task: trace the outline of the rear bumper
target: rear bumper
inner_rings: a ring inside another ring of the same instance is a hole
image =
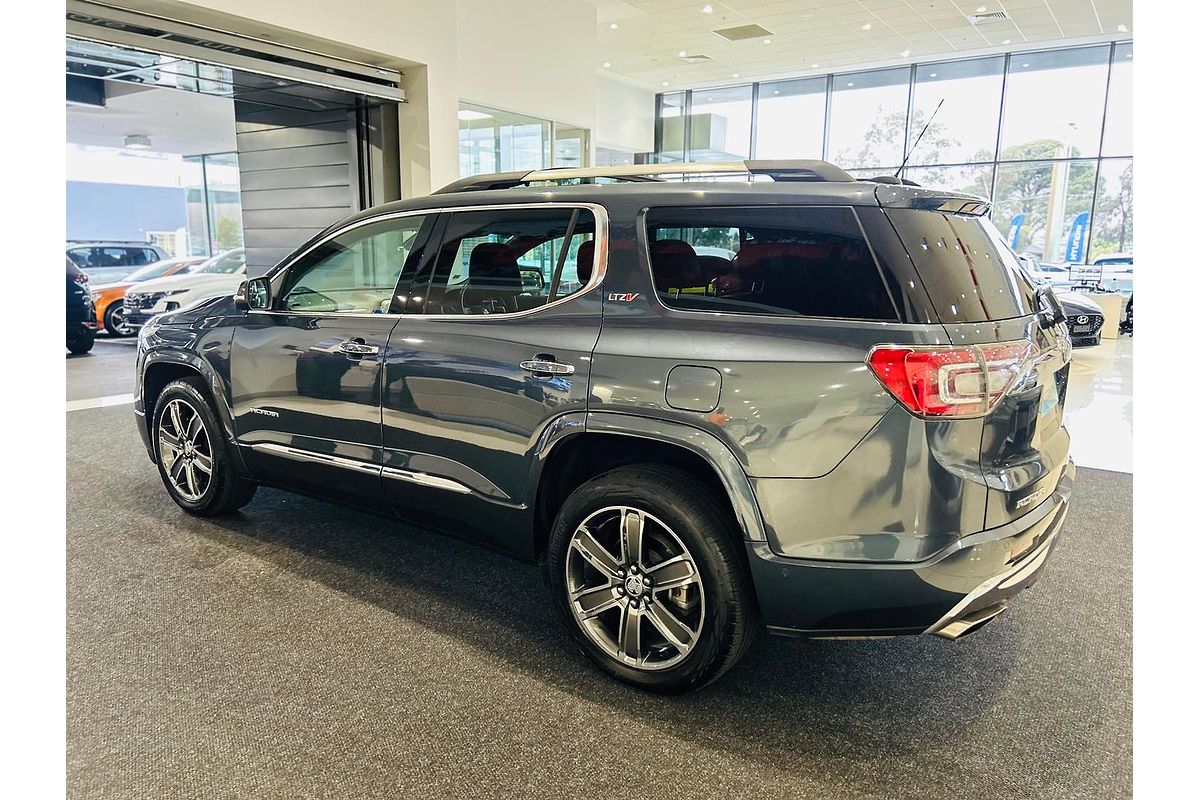
[[[999,615],[1011,598],[1038,580],[1057,541],[1067,514],[1076,469],[1069,465],[1050,497],[1024,516],[1004,526],[965,536],[933,557],[917,563],[824,562],[776,556],[765,542],[747,542],[749,561],[763,619],[772,634],[820,637],[884,636],[932,633],[955,639]]]

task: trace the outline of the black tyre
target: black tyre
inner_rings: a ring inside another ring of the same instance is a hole
[[[73,354],[78,355],[86,354],[92,350],[95,339],[95,334],[90,332],[85,334],[81,334],[67,341],[66,345],[68,350]]]
[[[198,516],[214,516],[234,512],[249,502],[258,487],[240,475],[214,411],[203,381],[197,376],[173,381],[161,393],[154,407],[152,432],[160,475],[172,499],[185,511]]]
[[[104,327],[109,336],[120,338],[127,337],[133,334],[133,330],[125,321],[125,311],[123,307],[123,302],[112,302],[105,311],[104,320]]]
[[[560,509],[551,533],[547,555],[547,580],[562,618],[583,651],[605,672],[637,687],[661,693],[683,692],[709,684],[730,669],[747,649],[757,630],[757,612],[750,583],[737,545],[742,536],[729,511],[713,501],[710,490],[682,470],[658,465],[632,465],[609,471],[577,487]]]

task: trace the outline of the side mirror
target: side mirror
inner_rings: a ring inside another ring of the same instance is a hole
[[[1049,286],[1042,286],[1036,290],[1035,298],[1040,307],[1038,311],[1038,315],[1042,322],[1042,327],[1048,328],[1066,321],[1066,314],[1060,300]]]
[[[238,308],[245,310],[264,309],[269,309],[271,302],[271,287],[268,278],[252,278],[243,282],[235,295],[235,302]]]

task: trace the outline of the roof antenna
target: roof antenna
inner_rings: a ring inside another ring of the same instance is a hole
[[[944,98],[942,98],[937,105],[934,111],[904,158],[894,177],[899,177],[909,158],[919,144],[921,139],[941,107],[944,102]]]

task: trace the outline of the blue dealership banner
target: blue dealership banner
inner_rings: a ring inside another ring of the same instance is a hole
[[[1067,240],[1065,262],[1082,262],[1084,258],[1085,245],[1087,228],[1090,212],[1081,212],[1076,216],[1071,225]]]
[[[1010,224],[1009,237],[1010,248],[1015,251],[1018,246],[1018,241],[1021,228],[1026,218],[1025,212],[1015,215]]]

